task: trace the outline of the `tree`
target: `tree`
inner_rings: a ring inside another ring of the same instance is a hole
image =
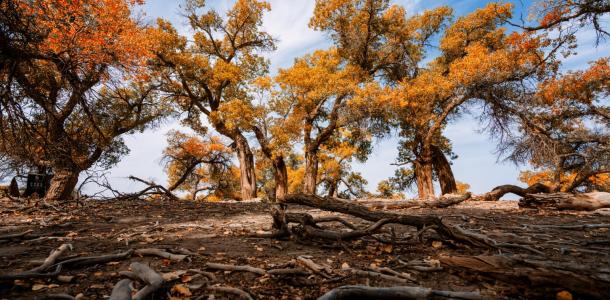
[[[223,144],[219,137],[207,135],[203,137],[173,131],[168,134],[168,145],[164,151],[163,159],[166,163],[166,170],[169,182],[168,191],[180,190],[188,192],[190,200],[207,199],[239,198],[239,173],[231,163],[232,150]],[[208,192],[202,197],[197,197],[202,192]]]
[[[157,119],[168,112],[166,107],[155,102],[155,85],[148,80],[146,62],[149,57],[147,29],[131,18],[131,7],[140,1],[111,0],[93,1],[33,1],[11,0],[0,3],[0,34],[1,136],[0,151],[14,161],[26,162],[33,167],[52,168],[54,174],[46,198],[52,200],[69,199],[77,182],[79,173],[96,164],[107,168],[116,163],[120,157],[128,151],[120,137],[124,134],[144,129],[154,124]]]
[[[253,0],[238,0],[224,19],[214,11],[204,11],[204,1],[187,1],[187,15],[191,29],[195,32],[193,41],[188,43],[186,38],[179,35],[172,25],[165,21],[159,20],[155,35],[157,42],[154,49],[159,75],[163,84],[162,89],[187,116],[185,122],[196,130],[201,127],[201,115],[204,115],[215,130],[233,141],[239,161],[242,199],[249,199],[257,197],[254,157],[242,128],[236,126],[235,120],[225,117],[249,106],[245,92],[247,83],[267,72],[267,63],[259,52],[274,50],[274,39],[268,34],[260,29],[264,12],[270,9],[268,2]]]
[[[500,150],[512,161],[518,164],[528,163],[548,174],[547,180],[540,180],[548,185],[550,191],[573,191],[579,188],[595,186],[601,175],[610,173],[610,140],[607,134],[609,129],[610,109],[604,102],[610,90],[608,58],[603,58],[591,64],[590,68],[584,71],[569,72],[565,74],[559,74],[539,83],[536,90],[530,92],[524,100],[529,102],[514,102],[512,106],[506,105],[502,107],[509,115],[500,119],[505,122],[495,126],[505,128],[511,122],[519,129],[518,134],[506,135],[500,144]]]
[[[281,92],[278,101],[283,101],[282,108],[289,108],[289,111],[277,112],[286,115],[288,127],[302,129],[302,139],[305,164],[304,177],[304,193],[315,194],[317,185],[320,147],[329,141],[341,128],[358,123],[364,116],[361,110],[355,110],[355,106],[350,103],[351,97],[355,94],[359,80],[359,69],[346,64],[338,54],[336,49],[327,50],[318,50],[312,54],[296,60],[293,66],[285,70],[281,70],[275,80]]]

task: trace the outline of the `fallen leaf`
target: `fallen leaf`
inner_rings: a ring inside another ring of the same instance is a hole
[[[341,265],[341,269],[343,270],[350,269],[350,265],[346,262],[345,262]]]
[[[441,241],[433,241],[432,243],[432,247],[436,249],[437,249],[441,248],[443,244],[442,243]]]
[[[184,296],[191,296],[192,294],[190,290],[186,285],[182,284],[176,284],[178,285],[174,285],[171,290],[172,293],[177,293]]]
[[[46,288],[47,288],[47,286],[43,284],[34,284],[32,287],[32,291],[35,291],[40,290]]]
[[[556,294],[556,299],[559,300],[572,300],[573,298],[571,293],[567,291],[563,290],[565,291],[561,291]]]
[[[57,277],[58,281],[62,282],[67,283],[71,282],[73,280],[74,276],[66,275],[60,275],[58,276]]]
[[[381,247],[382,251],[387,253],[391,253],[393,249],[393,246],[390,244],[386,244],[388,245],[385,245]]]

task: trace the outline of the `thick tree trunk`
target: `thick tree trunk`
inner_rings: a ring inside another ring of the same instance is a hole
[[[242,200],[247,200],[258,197],[257,196],[256,180],[254,159],[253,154],[247,141],[245,137],[241,135],[237,135],[235,139],[236,147],[240,165],[240,185]]]
[[[80,172],[73,169],[54,169],[54,175],[51,180],[49,188],[45,196],[45,199],[51,201],[67,200],[71,199],[72,193],[78,181],[79,174]]]
[[[434,197],[433,174],[433,166],[431,162],[422,160],[416,160],[414,163],[415,174],[418,191],[418,199],[429,199]]]
[[[318,155],[317,151],[307,150],[305,154],[305,164],[304,187],[304,194],[316,194],[317,179],[318,169]]]
[[[442,195],[447,194],[452,194],[457,193],[457,185],[449,162],[440,148],[436,146],[432,146],[433,156],[433,161],[434,169],[437,175],[440,184],[441,190]]]

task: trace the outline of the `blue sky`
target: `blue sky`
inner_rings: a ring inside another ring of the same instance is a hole
[[[520,169],[509,162],[499,161],[495,151],[495,145],[486,134],[479,132],[480,128],[475,115],[467,115],[458,121],[448,126],[444,133],[453,142],[453,150],[459,156],[453,163],[453,169],[457,180],[470,184],[472,192],[479,193],[485,192],[500,184],[520,184],[517,179]],[[331,43],[324,34],[310,29],[307,25],[313,12],[314,0],[271,0],[272,11],[265,16],[263,25],[266,31],[279,40],[276,51],[267,55],[271,62],[271,72],[275,73],[278,68],[289,67],[295,58],[315,50],[329,47]],[[119,190],[132,191],[141,187],[125,178],[130,175],[154,180],[159,183],[165,183],[166,179],[160,160],[162,151],[166,145],[166,133],[170,130],[178,127],[177,122],[168,122],[159,128],[124,138],[132,152],[108,173],[109,182]],[[393,175],[395,167],[391,165],[397,154],[397,138],[391,137],[376,143],[373,153],[365,164],[354,164],[354,169],[362,173],[369,183],[369,190],[374,191],[379,181]],[[586,67],[588,62],[610,54],[608,44],[594,45],[595,34],[589,30],[584,30],[579,33],[579,54],[564,61],[564,69],[581,69]],[[146,22],[152,22],[159,17],[168,19],[182,34],[189,35],[188,26],[180,15],[180,1],[160,0],[149,0],[142,8]],[[456,16],[464,15],[491,1],[464,1],[397,0],[391,2],[403,5],[410,14],[416,14],[428,8],[433,8],[442,5],[448,5],[452,7]],[[208,0],[206,4],[220,12],[226,11],[234,2],[227,0]],[[517,19],[521,14],[527,18],[527,8],[532,1],[514,1]]]

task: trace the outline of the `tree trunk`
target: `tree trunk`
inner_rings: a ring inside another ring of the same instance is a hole
[[[235,140],[237,152],[239,160],[240,174],[240,185],[242,200],[248,200],[257,197],[256,179],[255,170],[254,157],[249,145],[245,137],[241,134],[236,136]]]
[[[288,178],[286,165],[283,156],[278,155],[272,159],[275,184],[275,203],[272,208],[273,226],[282,235],[288,234],[288,224],[286,220],[285,199],[288,192]]]
[[[327,196],[330,197],[337,197],[337,191],[338,181],[332,181],[329,185],[328,193]]]
[[[317,151],[306,150],[305,157],[305,164],[304,187],[304,194],[311,194],[315,195],[316,193],[317,180],[318,168],[318,155]]]
[[[434,169],[437,175],[440,184],[441,190],[442,195],[447,194],[452,194],[457,193],[457,185],[449,162],[440,148],[436,146],[432,146],[433,156],[433,161]]]
[[[414,163],[414,166],[417,186],[418,190],[418,199],[428,199],[434,197],[433,174],[433,166],[431,162],[417,159]]]
[[[71,169],[54,169],[54,175],[51,180],[49,188],[45,196],[45,199],[51,201],[67,200],[71,199],[72,193],[78,181],[79,171]]]

